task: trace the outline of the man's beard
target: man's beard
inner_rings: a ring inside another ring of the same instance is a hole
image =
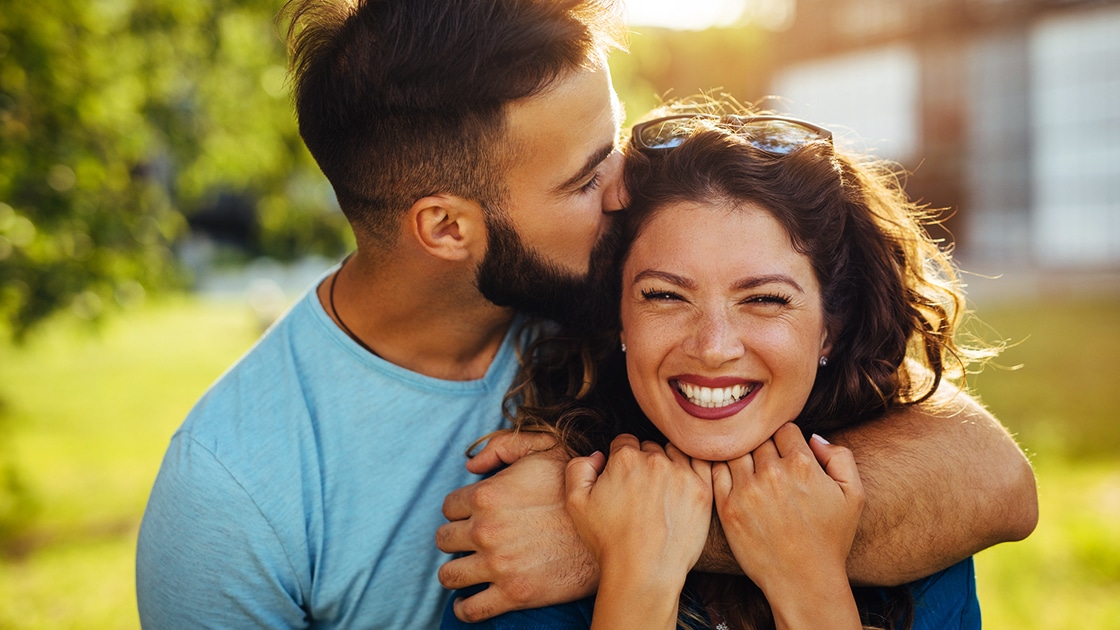
[[[571,332],[596,332],[612,325],[617,316],[617,304],[612,273],[617,241],[615,230],[608,230],[594,245],[586,277],[571,273],[544,259],[540,253],[528,247],[501,211],[487,213],[488,249],[477,271],[477,285],[484,297],[499,306],[508,306],[528,315],[550,319],[562,325]]]

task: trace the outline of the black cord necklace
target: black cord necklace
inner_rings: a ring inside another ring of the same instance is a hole
[[[368,352],[376,356],[376,353],[354,333],[350,329],[343,320],[335,305],[335,286],[337,278],[340,275],[343,268],[352,257],[353,252],[345,257],[338,269],[332,276],[328,294],[331,311],[342,330],[356,343]]]

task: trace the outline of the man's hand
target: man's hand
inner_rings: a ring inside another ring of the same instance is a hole
[[[447,589],[458,589],[477,584],[490,583],[489,588],[454,603],[455,616],[466,622],[481,621],[505,612],[574,601],[594,593],[598,580],[598,567],[582,543],[567,512],[564,494],[564,473],[569,458],[561,448],[552,448],[556,441],[546,434],[504,433],[495,437],[466,465],[471,472],[484,473],[504,464],[510,465],[493,476],[450,493],[444,501],[443,514],[450,521],[437,530],[437,546],[447,553],[469,553],[444,564],[438,573],[441,584]]]

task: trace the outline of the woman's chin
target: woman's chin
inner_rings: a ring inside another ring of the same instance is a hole
[[[711,461],[727,461],[738,459],[754,450],[737,445],[717,444],[704,444],[702,445],[687,445],[683,447],[679,447],[684,453],[695,459]]]

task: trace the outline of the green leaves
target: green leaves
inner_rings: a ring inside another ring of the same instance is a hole
[[[5,0],[0,15],[0,316],[16,339],[55,310],[68,308],[81,317],[95,317],[122,296],[182,284],[172,249],[187,233],[187,218],[225,191],[252,200],[259,214],[268,211],[251,253],[290,258],[305,253],[336,253],[345,245],[346,227],[329,193],[323,194],[320,174],[299,140],[288,98],[283,44],[274,16],[281,3],[244,0],[229,2],[158,0],[41,0],[32,4]],[[314,194],[290,192],[309,181]]]

